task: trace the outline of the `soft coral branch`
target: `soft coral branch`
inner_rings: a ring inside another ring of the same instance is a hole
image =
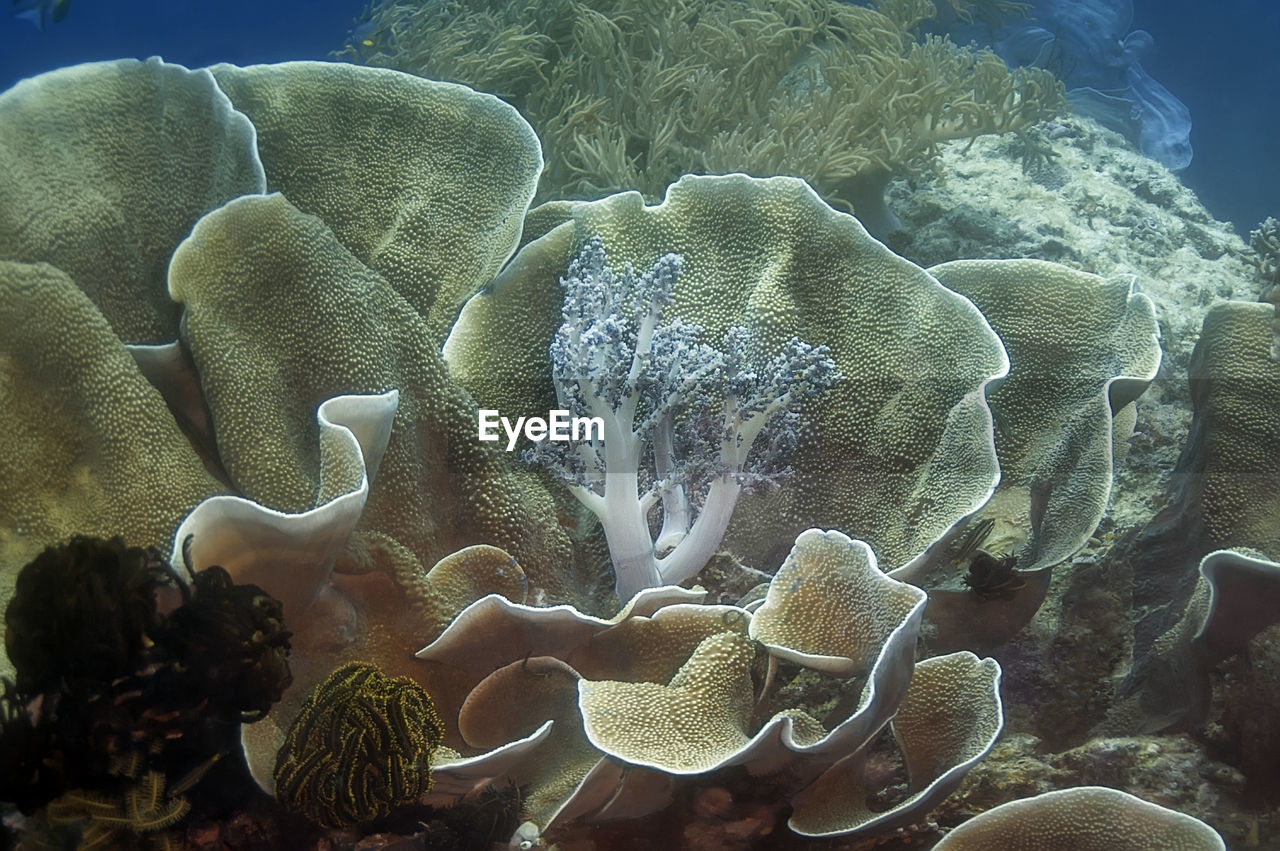
[[[624,601],[643,588],[681,582],[694,576],[717,550],[743,488],[761,483],[776,483],[798,433],[798,405],[828,389],[840,378],[825,346],[814,347],[793,338],[778,354],[756,366],[751,357],[752,340],[744,328],[730,327],[719,350],[700,341],[700,326],[661,319],[681,270],[681,257],[668,253],[640,276],[629,264],[618,276],[609,270],[600,236],[587,242],[561,282],[565,290],[563,321],[550,349],[558,401],[573,415],[601,418],[604,438],[566,442],[544,440],[526,452],[526,460],[546,465],[566,480],[575,496],[599,518],[610,550],[619,599]],[[648,515],[660,504],[662,524],[655,540]]]

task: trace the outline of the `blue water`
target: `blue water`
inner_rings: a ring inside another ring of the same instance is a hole
[[[1280,0],[1225,0],[1209,3],[1198,0],[1134,0],[1134,26],[1144,28],[1154,36],[1154,47],[1143,60],[1144,68],[1173,92],[1191,109],[1194,160],[1181,176],[1218,218],[1232,221],[1243,234],[1267,215],[1280,217]]]
[[[64,65],[93,60],[159,55],[192,68],[224,61],[241,64],[302,59],[326,59],[328,52],[339,48],[365,6],[364,0],[311,0],[288,2],[251,0],[72,0],[66,18],[40,32],[30,22],[11,17],[7,0],[0,0],[0,89],[7,88],[19,79]]]
[[[1143,58],[1143,68],[1191,109],[1194,159],[1181,175],[1219,219],[1231,220],[1243,234],[1268,214],[1280,216],[1280,32],[1280,0],[1134,0],[1133,27],[1148,30],[1155,44]],[[270,3],[259,0],[72,0],[67,18],[39,33],[29,22],[8,16],[8,4],[0,0],[0,90],[21,78],[67,64],[91,60],[157,55],[193,67],[224,61],[242,64],[322,57],[339,47],[363,10],[364,0],[314,0]]]

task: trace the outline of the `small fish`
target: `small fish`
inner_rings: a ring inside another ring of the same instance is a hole
[[[352,42],[359,45],[364,48],[374,48],[381,37],[377,24],[371,21],[367,21],[360,24],[353,29],[351,33],[351,38]]]
[[[69,9],[70,0],[11,0],[15,17],[28,20],[39,30],[43,31],[49,23],[57,23],[64,19]]]

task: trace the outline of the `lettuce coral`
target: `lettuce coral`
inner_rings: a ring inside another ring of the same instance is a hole
[[[983,396],[985,386],[1003,376],[1009,364],[997,336],[972,303],[873,239],[854,217],[831,208],[803,181],[785,177],[758,179],[740,175],[685,177],[670,187],[662,204],[648,207],[635,191],[569,206],[569,220],[524,246],[485,291],[468,302],[443,349],[452,375],[483,407],[515,412],[547,410],[556,406],[548,349],[560,323],[563,292],[557,281],[583,242],[598,233],[610,247],[612,264],[649,268],[658,257],[675,252],[684,258],[667,312],[675,318],[701,325],[709,339],[720,338],[732,325],[746,326],[765,351],[780,351],[794,336],[827,347],[844,380],[800,409],[805,423],[792,462],[796,475],[781,489],[740,498],[726,537],[729,547],[753,565],[777,564],[787,541],[815,523],[867,539],[885,563],[898,566],[918,556],[957,520],[977,509],[990,495],[998,476],[990,415]]]
[[[566,607],[532,608],[489,597],[472,604],[442,636],[417,654],[428,665],[465,669],[473,685],[457,721],[468,750],[488,752],[440,762],[432,802],[450,802],[475,780],[513,779],[527,788],[521,814],[529,820],[516,839],[581,819],[635,818],[669,806],[675,779],[706,785],[719,769],[743,765],[755,779],[753,797],[795,803],[790,826],[801,835],[868,835],[917,821],[957,786],[964,775],[992,746],[1003,725],[998,664],[965,652],[914,662],[914,650],[926,596],[918,589],[882,575],[867,545],[834,531],[808,530],[798,536],[786,563],[770,583],[768,601],[756,616],[742,607],[683,604],[678,587],[647,589],[610,622],[591,618]],[[908,795],[887,809],[867,805],[876,779],[867,768],[869,753],[881,753],[878,733],[891,729],[912,782]],[[819,720],[793,701],[817,682],[825,695],[840,694],[836,708]],[[826,593],[823,607],[815,611],[814,597]]]

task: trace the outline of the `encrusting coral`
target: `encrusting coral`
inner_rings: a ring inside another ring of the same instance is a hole
[[[443,726],[425,689],[406,677],[386,677],[374,665],[354,662],[339,667],[309,695],[289,730],[275,767],[276,798],[287,808],[304,814],[327,827],[351,827],[387,816],[396,806],[412,803],[428,792],[431,786],[430,766],[443,735]]]
[[[487,1],[460,6],[434,0],[422,4],[376,3],[369,14],[380,45],[375,53],[353,44],[349,51],[367,62],[470,85],[502,96],[527,116],[544,142],[548,164],[539,195],[543,198],[593,198],[632,188],[654,199],[683,173],[718,174],[740,171],[759,176],[787,174],[805,177],[828,202],[852,208],[875,231],[891,227],[879,196],[889,176],[926,168],[943,140],[1022,130],[1065,107],[1061,86],[1046,70],[1022,69],[1012,72],[990,51],[959,47],[937,36],[918,37],[919,24],[934,15],[933,4],[919,0],[885,0],[869,7],[830,0],[629,2],[625,0],[559,0],[530,5]]]
[[[1117,790],[1098,786],[1086,786],[1055,791],[998,806],[976,817],[950,833],[934,847],[939,851],[985,851],[994,848],[1024,851],[1138,851],[1157,848],[1169,851],[1223,851],[1225,844],[1214,830],[1199,820]]]

